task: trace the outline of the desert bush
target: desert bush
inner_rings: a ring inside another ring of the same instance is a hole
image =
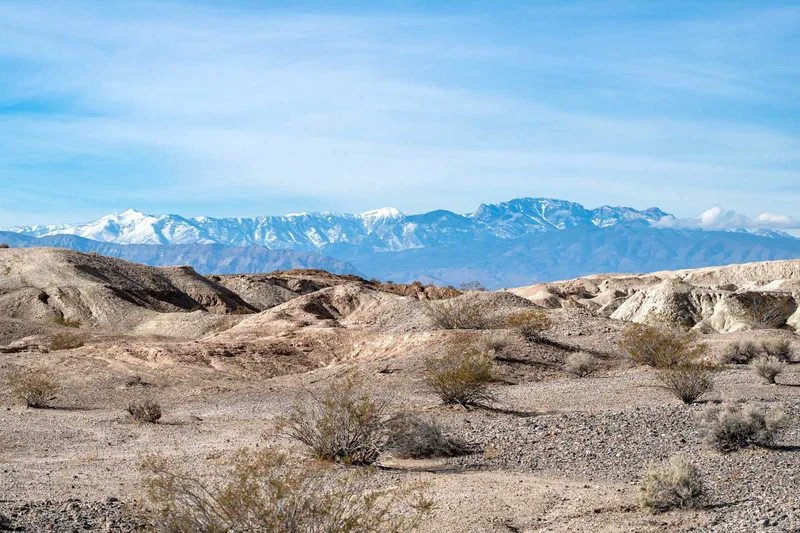
[[[774,384],[776,383],[776,377],[784,371],[786,367],[786,363],[774,357],[763,356],[753,360],[750,364],[751,367],[756,374],[764,379],[767,383]]]
[[[375,489],[367,473],[353,471],[343,474],[318,465],[309,467],[289,464],[286,456],[272,450],[255,453],[244,450],[236,454],[216,483],[207,482],[186,471],[171,468],[163,459],[150,457],[140,466],[145,475],[143,483],[150,510],[151,525],[154,531],[166,533],[279,532],[308,532],[353,533],[382,532],[402,533],[415,530],[433,508],[433,502],[425,497],[423,484],[390,489]]]
[[[705,494],[705,488],[699,470],[683,456],[677,455],[670,459],[669,465],[662,467],[650,467],[645,474],[640,491],[640,502],[642,506],[654,513],[659,513],[674,509],[698,508],[702,505]]]
[[[485,333],[480,342],[480,348],[486,352],[497,353],[501,352],[510,345],[511,340],[506,332],[500,331],[493,331]]]
[[[441,329],[488,329],[493,325],[489,317],[487,306],[475,298],[468,296],[461,297],[444,300],[426,302],[426,314],[431,319],[435,326]]]
[[[438,424],[431,420],[426,420],[414,415],[404,415],[397,418],[391,423],[394,428],[393,437],[388,449],[397,457],[417,459],[439,457],[453,457],[470,453],[471,447],[464,440],[446,435]]]
[[[784,412],[778,407],[772,407],[768,409],[763,406],[753,405],[742,406],[734,404],[727,404],[723,406],[710,406],[703,414],[703,431],[707,441],[721,451],[729,452],[750,446],[768,447],[773,445],[780,429],[785,416]]]
[[[48,406],[49,402],[55,399],[54,395],[57,391],[59,387],[55,380],[44,370],[30,370],[20,369],[12,373],[8,380],[8,385],[14,395],[24,400],[28,408],[43,408]]]
[[[449,346],[444,357],[438,358],[429,358],[426,362],[426,366],[424,380],[427,386],[446,404],[473,405],[483,403],[491,403],[496,399],[489,387],[494,378],[493,369],[494,362],[492,356],[476,347],[459,344]]]
[[[49,349],[52,351],[75,349],[84,346],[84,340],[82,336],[64,332],[60,332],[53,335],[50,342]]]
[[[162,412],[161,407],[158,403],[151,399],[135,399],[128,402],[126,409],[131,419],[138,422],[153,423],[157,423],[162,416]]]
[[[598,362],[594,356],[585,352],[577,352],[569,355],[566,360],[565,365],[565,369],[568,373],[580,378],[586,377],[592,374],[597,370]]]
[[[705,394],[713,390],[713,373],[718,369],[713,365],[702,363],[687,363],[680,365],[662,368],[657,373],[658,380],[662,383],[662,387],[686,404],[692,404]]]
[[[530,309],[510,315],[507,320],[509,326],[515,329],[529,342],[536,342],[542,339],[542,333],[552,327],[552,323],[544,309]]]
[[[460,283],[459,290],[463,292],[478,291],[486,291],[486,289],[477,279],[472,281]]]
[[[11,246],[7,243],[0,243],[0,249],[9,249],[10,247]]]
[[[318,396],[309,393],[309,398],[297,402],[288,416],[278,418],[276,425],[278,433],[296,440],[307,446],[314,457],[320,460],[358,465],[371,465],[395,440],[398,427],[394,422],[396,417],[390,414],[388,402],[374,399],[361,391],[357,378],[350,378],[343,384],[335,384]]]
[[[761,354],[761,350],[753,341],[744,341],[740,342],[732,342],[725,347],[720,358],[720,362],[724,364],[746,364]]]
[[[793,352],[791,347],[791,343],[786,339],[771,339],[761,342],[761,351],[768,356],[774,357],[780,361],[787,362],[791,360]]]
[[[80,328],[81,324],[80,321],[68,319],[64,317],[59,317],[54,319],[55,324],[63,327],[76,328]]]
[[[631,323],[624,331],[619,344],[622,349],[627,352],[635,363],[647,365],[658,368],[664,368],[684,364],[698,360],[707,352],[707,344],[697,342],[697,336],[695,332],[661,328],[635,323]]]
[[[766,329],[778,327],[785,324],[786,320],[795,310],[794,306],[790,303],[791,296],[788,294],[774,293],[774,294],[755,292],[741,294],[738,297],[742,310],[743,317],[754,329]]]

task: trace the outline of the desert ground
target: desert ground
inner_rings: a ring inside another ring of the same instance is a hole
[[[356,374],[365,393],[432,421],[470,445],[469,454],[408,460],[385,453],[371,470],[374,483],[388,487],[423,482],[435,506],[418,530],[442,532],[501,532],[800,531],[800,339],[794,329],[800,326],[800,261],[774,262],[645,275],[601,275],[498,292],[468,292],[415,285],[392,285],[315,271],[204,277],[185,267],[153,268],[91,254],[44,248],[0,250],[0,531],[133,531],[143,527],[134,510],[146,504],[139,465],[144,457],[155,454],[200,476],[212,476],[221,463],[241,448],[279,447],[302,461],[304,446],[275,431],[275,419],[288,413],[298,399],[323,392]],[[744,364],[726,364],[714,373],[714,390],[688,406],[660,386],[653,368],[633,363],[618,343],[631,322],[647,322],[647,317],[695,331],[714,362],[734,342],[786,339],[794,357],[774,384],[766,383]],[[480,345],[494,335],[505,339],[494,355],[493,401],[483,405],[444,405],[425,383],[426,359],[442,356],[455,343]],[[707,444],[701,430],[702,411],[727,401],[780,406],[787,417],[774,445],[724,453]],[[696,465],[708,490],[703,506],[654,514],[639,505],[639,491],[646,469],[680,452]],[[432,301],[477,301],[494,324],[488,329],[440,329],[426,310]],[[31,409],[6,386],[18,372],[44,368],[60,385],[48,408]],[[507,316],[530,309],[543,309],[552,323],[543,342],[528,342],[506,323]],[[157,424],[131,421],[125,408],[131,398],[155,398],[164,412]],[[772,327],[756,327],[749,304],[756,294],[781,303],[782,314]],[[594,355],[600,366],[594,374],[579,379],[565,372],[565,360],[577,350]]]

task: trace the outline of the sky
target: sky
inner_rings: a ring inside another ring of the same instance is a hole
[[[687,225],[775,227],[800,232],[800,4],[767,1],[415,2],[206,2],[72,1],[0,0],[0,226],[86,221],[131,208],[150,213],[177,213],[187,216],[250,216],[319,210],[358,212],[389,205],[411,214],[440,208],[471,212],[480,204],[534,195],[571,200],[592,208],[602,205],[657,206],[678,216]]]

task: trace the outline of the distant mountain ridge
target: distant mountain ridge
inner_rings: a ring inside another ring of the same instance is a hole
[[[473,213],[463,215],[444,210],[409,216],[393,208],[384,208],[357,214],[321,212],[247,218],[217,218],[203,217],[187,218],[177,215],[148,215],[132,209],[116,215],[108,215],[89,223],[14,227],[7,230],[36,237],[70,234],[97,241],[121,244],[222,244],[230,246],[258,245],[275,250],[285,249],[319,251],[334,245],[367,245],[375,251],[398,251],[445,244],[454,244],[461,240],[488,237],[511,239],[536,233],[584,227],[588,228],[638,224],[651,224],[673,216],[656,208],[639,211],[631,208],[606,206],[590,210],[577,203],[546,198],[522,198],[496,204],[483,204]]]

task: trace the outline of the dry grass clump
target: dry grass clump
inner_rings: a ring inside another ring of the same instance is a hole
[[[474,405],[493,402],[497,399],[490,389],[490,385],[494,378],[493,366],[494,362],[492,355],[473,346],[458,344],[449,346],[444,357],[438,358],[430,358],[425,362],[426,366],[424,380],[429,389],[439,396],[443,403],[447,404]]]
[[[750,364],[750,366],[756,374],[764,379],[767,383],[776,384],[776,377],[785,371],[787,364],[775,357],[767,357],[763,356],[753,360]]]
[[[552,323],[544,309],[533,309],[523,311],[510,315],[507,320],[509,326],[515,329],[522,335],[524,339],[530,342],[539,342],[542,338],[542,333],[552,327]]]
[[[237,453],[217,483],[206,482],[189,472],[171,468],[162,458],[148,458],[141,467],[145,474],[144,485],[150,509],[151,526],[154,531],[166,533],[279,532],[307,532],[352,533],[381,532],[401,533],[415,530],[433,508],[433,502],[425,497],[423,484],[392,489],[375,489],[367,474],[360,472],[338,473],[322,466],[310,467],[289,464],[286,456],[272,450],[255,453],[244,450]]]
[[[740,342],[732,342],[725,347],[720,358],[720,362],[724,364],[746,364],[760,355],[762,351],[753,341],[742,341]]]
[[[697,342],[697,333],[690,331],[685,332],[672,329],[665,329],[632,322],[624,331],[620,343],[620,348],[627,352],[635,363],[659,368],[663,368],[681,365],[698,360],[707,352],[707,344]]]
[[[312,395],[307,400],[298,402],[287,416],[279,417],[276,423],[277,431],[281,434],[299,441],[308,447],[312,455],[319,460],[357,465],[371,465],[394,442],[398,428],[395,417],[389,411],[388,402],[374,399],[361,391],[356,379],[350,378],[343,384],[335,384],[323,392],[320,396]]]
[[[131,419],[138,422],[151,423],[157,423],[162,416],[162,412],[161,407],[158,403],[151,399],[140,399],[136,400],[131,400],[126,407],[126,411],[128,412]]]
[[[565,362],[565,371],[579,378],[588,377],[596,371],[598,367],[598,360],[592,355],[585,352],[577,352],[569,355]]]
[[[761,343],[761,351],[765,353],[768,356],[774,357],[781,361],[786,362],[791,360],[793,353],[790,342],[786,339],[769,339],[771,340],[766,340]]]
[[[81,327],[81,322],[76,320],[71,320],[64,317],[59,317],[54,319],[54,323],[59,326],[73,328],[77,329]]]
[[[670,460],[669,465],[662,467],[651,467],[646,471],[640,490],[640,502],[642,506],[654,513],[659,513],[674,509],[693,509],[701,507],[704,500],[705,490],[700,473],[696,467],[683,456],[675,455]]]
[[[64,332],[59,332],[52,336],[49,347],[50,351],[54,351],[74,349],[82,347],[84,344],[84,338],[80,335]]]
[[[469,329],[478,330],[491,328],[492,322],[489,316],[489,310],[486,304],[468,295],[456,298],[426,302],[426,313],[437,328],[450,330],[463,329]]]
[[[715,365],[699,362],[695,362],[658,369],[657,378],[661,383],[663,388],[687,405],[693,403],[709,392],[713,390],[713,375],[718,369]]]
[[[13,372],[8,379],[8,385],[14,395],[24,400],[28,408],[46,408],[50,402],[55,399],[54,395],[57,391],[59,387],[56,381],[44,370],[29,370],[21,369]]]
[[[742,406],[734,404],[727,404],[723,406],[712,406],[705,410],[703,417],[703,428],[707,442],[715,446],[719,451],[729,452],[751,446],[768,447],[773,446],[785,418],[785,414],[780,408],[773,406],[768,409],[764,406],[750,405]]]
[[[405,415],[397,418],[393,425],[395,426],[394,437],[389,447],[392,454],[401,458],[420,459],[438,457],[454,457],[471,453],[471,446],[462,439],[446,435],[440,426],[432,420],[428,420],[412,415]]]

